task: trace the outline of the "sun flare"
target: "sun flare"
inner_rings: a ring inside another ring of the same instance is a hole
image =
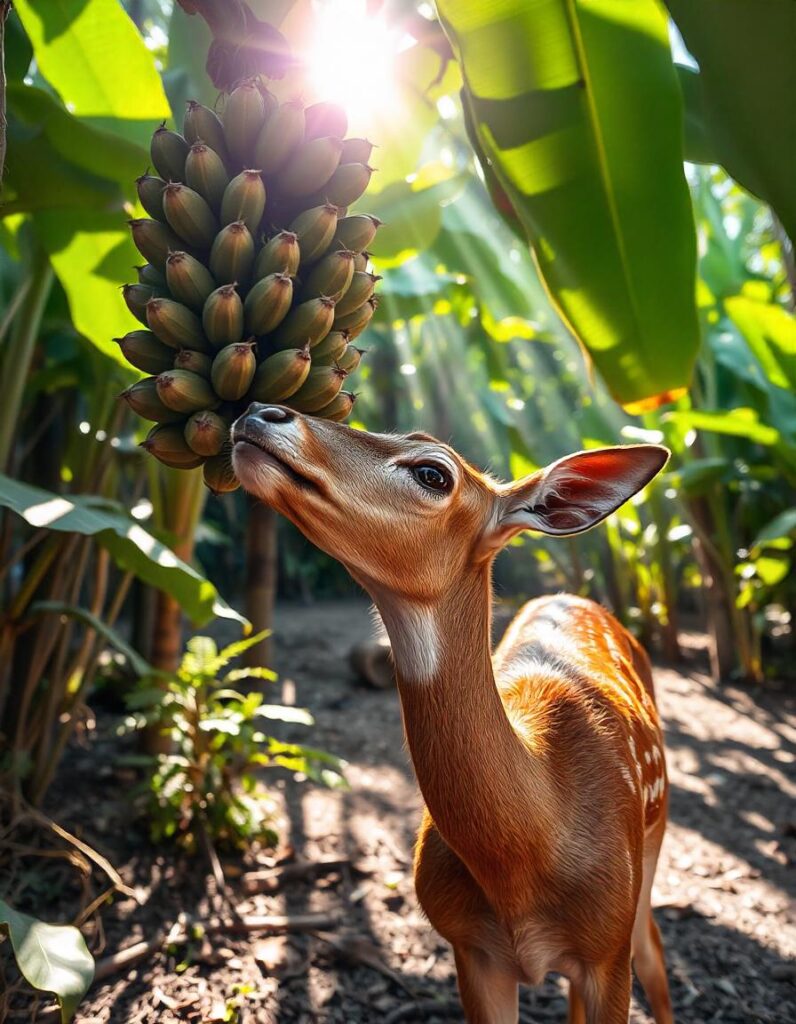
[[[395,111],[398,98],[395,63],[399,45],[396,32],[390,29],[384,19],[367,13],[365,0],[336,0],[319,7],[315,17],[315,28],[305,56],[307,73],[310,84],[319,97],[339,104],[345,108],[355,130],[362,130]]]

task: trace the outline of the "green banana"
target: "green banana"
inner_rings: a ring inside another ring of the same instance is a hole
[[[231,154],[241,165],[251,161],[255,142],[263,125],[265,117],[265,100],[255,80],[251,79],[237,86],[229,95],[222,113],[222,120],[226,141]]]
[[[262,402],[280,402],[288,398],[302,386],[310,371],[313,362],[308,344],[301,348],[292,348],[278,352],[264,360],[257,369],[249,393],[251,399]]]
[[[361,271],[355,271],[350,284],[343,296],[339,299],[335,308],[335,316],[338,318],[352,312],[364,303],[373,294],[377,281],[382,280],[380,276]]]
[[[226,346],[216,356],[212,364],[211,381],[216,394],[222,399],[228,401],[237,401],[245,395],[251,385],[257,366],[254,342],[243,342]]]
[[[184,177],[185,162],[188,151],[188,142],[178,133],[167,129],[162,124],[153,134],[150,146],[150,154],[153,164],[161,178],[165,181],[182,181]]]
[[[212,245],[209,258],[210,268],[215,279],[220,283],[237,283],[243,287],[247,285],[250,276],[255,253],[254,239],[243,221],[234,221],[220,230]]]
[[[348,344],[348,335],[341,331],[330,331],[312,350],[312,359],[313,365],[331,365],[338,361]]]
[[[291,198],[298,198],[312,195],[322,189],[332,176],[338,164],[342,146],[340,139],[333,137],[320,137],[305,142],[294,151],[281,170],[278,176],[279,189],[284,196]]]
[[[330,247],[347,249],[359,254],[366,249],[375,236],[376,232],[382,221],[376,217],[364,214],[356,214],[339,219]]]
[[[352,312],[335,318],[333,325],[334,330],[346,330],[349,334],[351,340],[355,339],[368,325],[376,309],[377,301],[375,296],[371,296],[366,302]]]
[[[309,341],[311,346],[316,344],[328,334],[334,320],[334,301],[322,295],[302,303],[292,309],[272,335],[272,339],[277,349],[300,347]]]
[[[186,184],[204,198],[213,212],[220,210],[224,192],[229,182],[229,176],[223,161],[217,152],[202,142],[194,142],[186,158],[185,175]]]
[[[218,414],[209,410],[202,410],[191,415],[185,424],[184,433],[185,440],[192,451],[203,457],[211,457],[217,455],[229,438],[230,431],[229,424]]]
[[[213,110],[194,101],[188,100],[183,127],[183,134],[187,142],[191,145],[201,142],[207,145],[225,162],[229,161],[229,155],[224,128],[220,120]]]
[[[347,250],[339,250],[330,253],[321,259],[312,269],[307,276],[301,291],[302,298],[306,299],[318,296],[325,295],[337,301],[343,296],[351,283],[354,272],[353,260],[355,255]]]
[[[164,275],[155,267],[148,263],[137,267],[136,268],[139,283],[149,286],[156,290],[164,289],[166,285],[166,280]]]
[[[282,273],[269,275],[255,283],[247,295],[244,305],[244,319],[246,331],[255,335],[265,334],[273,330],[282,322],[289,311],[293,295],[293,283],[289,275]]]
[[[174,355],[173,350],[159,341],[154,334],[146,330],[135,330],[120,338],[115,339],[120,346],[122,352],[129,363],[143,372],[156,375],[171,368]]]
[[[347,130],[348,122],[345,110],[337,104],[326,102],[319,102],[306,108],[305,115],[305,139],[310,140],[325,136],[334,136],[342,140]]]
[[[334,235],[338,221],[336,208],[330,204],[324,204],[304,211],[295,218],[290,225],[290,231],[297,236],[300,247],[301,261],[305,263],[311,263],[325,252]]]
[[[338,422],[345,420],[350,415],[356,400],[356,394],[341,390],[331,402],[314,413],[316,417]]]
[[[166,263],[166,281],[173,297],[181,303],[200,313],[207,297],[218,286],[204,264],[187,253],[179,251],[169,253]]]
[[[341,208],[348,206],[357,200],[367,189],[373,169],[367,165],[359,163],[346,163],[339,165],[331,176],[318,192],[316,198],[320,201],[325,200]]]
[[[196,411],[213,407],[219,403],[208,382],[204,377],[187,370],[172,369],[160,374],[156,379],[157,394],[165,406],[177,412],[190,414]]]
[[[202,464],[202,458],[191,449],[185,439],[182,426],[178,425],[155,426],[149,433],[141,445],[147,452],[169,467],[183,469],[195,468]]]
[[[203,472],[204,482],[214,495],[218,495],[236,490],[240,485],[235,475],[231,460],[232,445],[226,442],[219,454],[210,458],[204,463]]]
[[[241,220],[245,223],[253,237],[258,237],[258,229],[264,212],[266,201],[266,191],[259,170],[245,169],[231,180],[225,189],[221,205],[221,222],[222,226]]]
[[[312,367],[304,383],[295,394],[291,395],[287,404],[298,411],[309,413],[315,412],[327,406],[337,396],[348,373],[336,366]]]
[[[161,222],[165,221],[162,199],[166,183],[161,177],[145,174],[136,179],[136,187],[139,200],[142,206],[149,216]]]
[[[168,298],[154,298],[149,301],[146,308],[148,326],[162,342],[175,349],[184,347],[207,351],[208,347],[198,316],[182,304]]]
[[[157,392],[157,377],[147,377],[138,381],[126,389],[120,395],[137,414],[145,419],[161,423],[173,422],[182,418],[180,414],[171,409],[163,403]]]
[[[355,163],[368,164],[374,145],[366,139],[362,138],[349,138],[343,140],[343,145],[339,164]]]
[[[209,205],[196,191],[181,183],[169,183],[163,191],[163,207],[166,218],[171,228],[187,243],[200,249],[209,248],[218,230],[218,222]]]
[[[346,348],[336,362],[336,365],[350,374],[358,368],[360,361],[366,350],[357,347],[352,344],[348,344]]]
[[[266,175],[273,174],[281,168],[304,138],[305,120],[303,105],[297,101],[288,101],[280,106],[269,116],[259,134],[254,151],[254,158],[256,165]]]
[[[138,283],[139,284],[126,284],[122,286],[122,291],[125,303],[133,316],[143,324],[147,325],[146,312],[146,304],[151,298],[155,297],[155,290],[152,286]]]
[[[174,358],[173,363],[173,368],[191,371],[207,379],[210,378],[212,362],[212,358],[207,354],[190,349],[180,349]]]
[[[290,231],[281,231],[270,239],[262,248],[259,253],[255,264],[254,277],[258,280],[274,273],[285,273],[292,277],[298,272],[301,256],[301,252],[297,235]]]
[[[133,219],[129,221],[134,243],[142,256],[160,272],[164,270],[167,256],[170,251],[184,248],[183,242],[170,227],[156,220],[145,219]]]
[[[243,304],[240,296],[233,285],[228,284],[220,287],[210,294],[204,306],[202,314],[202,323],[205,333],[213,347],[217,349],[241,341],[243,333]]]

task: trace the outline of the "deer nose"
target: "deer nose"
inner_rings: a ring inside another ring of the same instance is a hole
[[[252,403],[247,410],[246,417],[268,423],[285,423],[291,421],[294,417],[294,413],[290,410],[282,406],[274,405],[266,405],[258,403]]]

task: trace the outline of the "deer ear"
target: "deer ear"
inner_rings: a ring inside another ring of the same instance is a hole
[[[664,466],[669,458],[669,452],[664,446],[641,444],[579,452],[561,459],[524,480],[509,486],[500,496],[498,531],[502,536],[500,543],[504,544],[517,533],[525,529],[534,530],[553,536],[565,536],[583,532],[598,524],[651,481]]]

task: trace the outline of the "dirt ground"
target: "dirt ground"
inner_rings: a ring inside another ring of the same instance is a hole
[[[276,855],[349,858],[351,864],[315,880],[292,883],[279,893],[240,899],[244,914],[327,912],[341,915],[341,924],[330,933],[337,945],[315,936],[207,938],[155,955],[93,987],[77,1016],[79,1024],[236,1021],[257,1024],[378,1024],[459,1021],[452,953],[421,916],[411,882],[411,848],[421,806],[403,742],[397,694],[358,686],[346,660],[351,645],[370,636],[371,622],[365,602],[351,602],[277,609],[275,659],[283,701],[311,709],[317,723],[311,742],[346,758],[349,792],[331,791],[290,779],[277,789],[283,843]],[[796,852],[796,700],[781,692],[710,685],[698,636],[686,636],[690,659],[679,669],[657,666],[656,681],[665,724],[672,791],[671,820],[658,872],[654,903],[666,946],[676,1019],[681,1024],[783,1024],[796,1020],[796,930],[793,912]],[[206,917],[214,889],[202,861],[179,862],[149,847],[124,798],[124,778],[89,746],[72,755],[68,791],[57,792],[50,811],[119,866],[141,903],[124,897],[103,912],[100,956],[148,937],[183,911]],[[522,1022],[565,1020],[564,984],[553,976],[539,990],[522,990]],[[637,990],[631,1024],[652,1024]],[[223,862],[232,888],[241,865]]]

